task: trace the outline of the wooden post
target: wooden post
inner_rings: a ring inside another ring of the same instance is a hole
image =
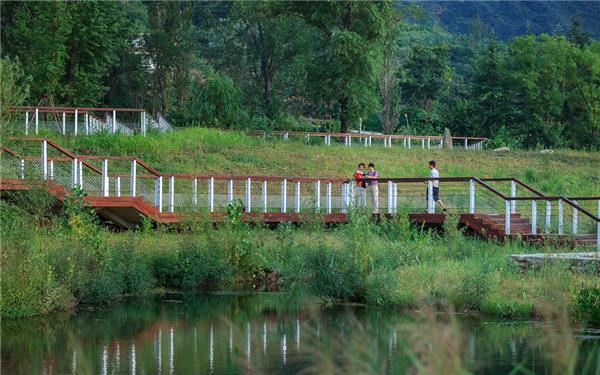
[[[531,234],[537,234],[537,201],[532,199],[531,204]]]
[[[251,212],[251,178],[247,178],[246,181],[245,191],[246,205],[246,209],[245,211],[249,213]]]
[[[511,234],[511,205],[509,200],[505,200],[505,235],[507,236]]]
[[[214,177],[210,177],[208,181],[208,205],[210,213],[214,212]]]
[[[137,162],[135,159],[131,161],[131,170],[130,193],[132,197],[136,197],[137,189],[136,190],[137,170]]]
[[[321,202],[320,185],[320,180],[317,180],[315,183],[315,209],[318,214],[320,211]]]
[[[169,192],[168,190],[169,196],[169,212],[173,213],[175,208],[174,202],[175,190],[175,180],[174,176],[170,176],[169,179],[169,187],[168,185]]]
[[[474,215],[475,211],[475,181],[472,179],[470,179],[469,184],[469,213]]]
[[[109,184],[108,165],[108,161],[109,160],[105,159],[102,162],[102,181],[101,185],[102,195],[104,197],[108,197],[109,195]]]
[[[283,179],[281,185],[281,211],[282,213],[286,213],[287,211],[287,180],[285,179]]]
[[[268,212],[268,187],[267,182],[266,180],[262,182],[262,192],[263,208],[263,212],[266,213]]]
[[[45,180],[47,179],[48,171],[48,161],[47,146],[47,142],[48,141],[44,140],[41,142],[41,146],[42,172],[42,179]]]

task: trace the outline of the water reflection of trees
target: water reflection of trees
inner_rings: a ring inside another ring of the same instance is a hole
[[[415,348],[415,333],[426,341],[430,339],[424,322],[418,314],[402,314],[392,311],[354,307],[321,308],[314,304],[291,302],[288,296],[271,294],[258,296],[215,295],[209,296],[181,296],[164,298],[160,301],[137,300],[93,311],[84,310],[74,315],[65,314],[41,319],[3,322],[2,349],[3,370],[7,373],[91,373],[175,372],[180,373],[263,372],[294,372],[301,369],[319,372],[328,368],[356,368],[368,373],[403,373],[415,369],[410,354]],[[460,351],[465,367],[477,373],[508,373],[518,364],[542,374],[547,370],[539,338],[543,334],[536,322],[501,322],[493,320],[459,317],[459,330],[462,341]],[[443,329],[453,323],[448,315],[436,315],[437,327]],[[584,352],[595,350],[595,344],[591,341],[583,347]]]

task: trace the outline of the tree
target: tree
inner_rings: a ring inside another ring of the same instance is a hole
[[[583,31],[582,21],[581,20],[580,13],[577,13],[575,17],[573,17],[569,34],[569,40],[573,43],[580,47],[581,47],[589,43],[591,38],[591,34]]]
[[[317,46],[311,60],[308,79],[309,90],[315,98],[337,105],[342,132],[348,131],[350,121],[364,117],[377,107],[376,83],[382,60],[382,43],[391,9],[389,2],[360,1],[348,1],[342,2],[329,1],[325,2],[297,2],[288,4],[287,8],[290,14],[295,14],[320,31],[321,37],[321,44]]]
[[[383,132],[387,134],[393,133],[396,129],[398,125],[399,107],[401,98],[399,72],[401,66],[400,55],[397,38],[398,34],[398,24],[400,21],[400,14],[395,14],[389,17],[383,44],[383,61],[381,70],[378,78],[379,88],[382,104],[382,108],[378,115],[382,128]]]
[[[174,103],[185,103],[189,98],[189,67],[194,53],[193,42],[195,38],[195,29],[192,23],[192,19],[194,3],[186,2],[148,2],[149,29],[144,38],[145,48],[150,60],[151,67],[150,76],[150,90],[152,101],[151,105],[154,112],[168,113]]]
[[[20,106],[25,102],[29,95],[29,83],[31,79],[29,76],[26,76],[18,60],[12,61],[8,58],[0,58],[0,123],[5,124],[11,116],[10,108],[14,106]]]

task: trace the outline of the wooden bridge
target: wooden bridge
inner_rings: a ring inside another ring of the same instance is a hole
[[[270,223],[303,221],[317,219],[329,223],[345,222],[350,211],[357,208],[353,180],[338,178],[279,177],[273,176],[235,176],[196,174],[177,174],[160,172],[138,158],[126,157],[77,155],[47,138],[11,138],[11,147],[3,146],[0,161],[1,172],[0,191],[4,197],[8,192],[36,188],[43,189],[62,202],[72,189],[79,188],[85,192],[85,199],[105,221],[122,228],[136,227],[145,216],[159,223],[174,223],[182,220],[190,213],[202,213],[215,222],[224,221],[228,205],[235,200],[243,204],[241,220]],[[429,226],[441,226],[448,214],[457,216],[460,225],[475,233],[491,238],[503,239],[512,237],[540,243],[550,241],[571,246],[600,247],[600,196],[590,197],[547,196],[516,178],[483,178],[465,177],[426,178],[378,178],[379,194],[377,218],[406,214],[412,222]],[[434,179],[439,181],[441,198],[449,209],[446,213],[437,213],[431,193]],[[366,209],[374,210],[371,201]]]

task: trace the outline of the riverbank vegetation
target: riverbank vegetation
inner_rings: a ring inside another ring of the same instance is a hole
[[[476,17],[470,4],[453,4],[446,13],[437,11],[447,5],[362,1],[330,2],[137,2],[109,3],[90,1],[82,2],[1,2],[3,94],[2,104],[56,105],[143,108],[163,115],[175,125],[246,129],[346,130],[358,128],[393,133],[440,134],[446,126],[456,135],[491,137],[493,145],[532,148],[539,147],[593,149],[600,147],[600,45],[597,25],[592,21],[599,7],[587,2],[541,6],[501,4],[503,11],[479,3]],[[460,30],[448,32],[440,20],[458,20],[457,14],[463,13]],[[489,24],[497,24],[502,30],[493,30]],[[508,25],[496,21],[509,19]]]
[[[141,295],[167,290],[195,292],[222,290],[278,290],[314,295],[331,302],[358,302],[376,306],[389,306],[401,309],[413,309],[429,305],[507,317],[536,317],[539,309],[547,304],[558,303],[565,306],[575,319],[598,318],[600,281],[594,269],[574,274],[566,264],[551,264],[523,272],[506,257],[511,253],[554,251],[515,243],[501,244],[464,237],[450,224],[443,235],[411,227],[404,218],[376,223],[360,212],[350,214],[350,223],[327,229],[316,220],[309,220],[298,227],[282,224],[276,230],[236,223],[215,227],[198,215],[175,227],[160,227],[152,231],[148,225],[136,231],[114,233],[95,223],[92,211],[83,207],[77,196],[70,198],[59,216],[51,216],[42,193],[18,193],[14,199],[32,203],[28,206],[1,202],[2,238],[2,317],[23,317],[70,309],[79,304],[103,304],[132,295]]]

